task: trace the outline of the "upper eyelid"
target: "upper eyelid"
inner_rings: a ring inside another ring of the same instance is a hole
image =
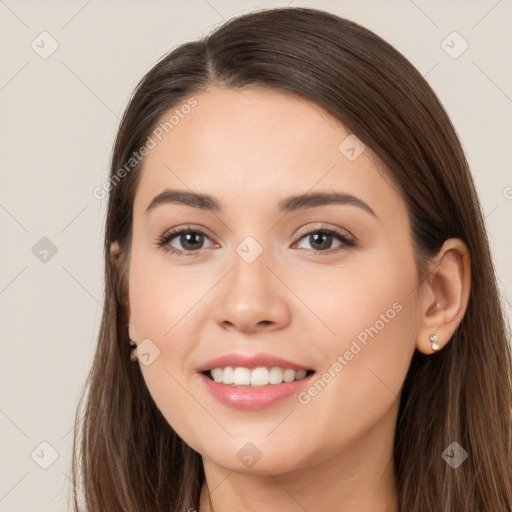
[[[172,240],[179,235],[189,232],[198,232],[211,238],[208,230],[204,228],[200,227],[188,226],[183,226],[183,227],[172,229],[168,231],[162,235],[161,239],[168,239],[168,241]]]
[[[315,227],[300,228],[296,236],[302,237],[318,231],[327,231],[332,232],[335,234],[346,238],[355,239],[351,232],[344,228],[338,227],[330,227],[322,223],[319,226]]]

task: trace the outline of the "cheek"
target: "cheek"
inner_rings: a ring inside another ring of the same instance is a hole
[[[139,365],[148,390],[159,410],[178,435],[184,439],[189,439],[192,424],[199,424],[203,411],[198,408],[189,389],[188,381],[191,370],[186,364],[195,349],[197,341],[200,337],[200,322],[195,317],[193,306],[197,301],[188,295],[184,300],[179,284],[172,280],[165,281],[161,279],[153,280],[147,273],[139,289],[141,293],[134,307],[134,322],[141,341],[148,347],[149,361],[145,365],[144,352],[139,350]]]
[[[412,254],[402,254],[395,252],[381,250],[348,260],[338,267],[326,267],[299,274],[288,274],[289,282],[294,282],[294,292],[310,310],[315,315],[307,314],[311,318],[316,317],[316,323],[310,323],[316,334],[314,342],[319,344],[319,349],[332,361],[333,357],[350,349],[352,342],[357,341],[362,347],[369,346],[371,340],[387,340],[393,344],[398,339],[405,341],[414,330],[416,288],[417,284],[416,268]],[[384,346],[383,341],[376,346]]]
[[[332,449],[353,441],[382,419],[390,408],[396,407],[401,387],[405,378],[415,347],[415,334],[417,326],[416,293],[416,269],[412,258],[399,257],[392,260],[384,258],[378,264],[368,265],[343,274],[336,284],[324,289],[329,291],[322,299],[323,307],[320,316],[333,333],[322,337],[320,349],[325,358],[325,363],[313,382],[297,399],[304,409],[304,418],[310,418],[319,434]],[[339,425],[337,430],[332,429],[333,424]]]
[[[366,373],[364,379],[368,382],[363,387],[375,382],[377,387],[382,386],[377,375],[372,374],[372,370],[380,369],[384,375],[389,376],[389,386],[397,392],[400,387],[400,376],[407,368],[415,343],[414,337],[416,322],[416,269],[412,257],[389,253],[386,256],[345,273],[335,288],[329,301],[328,317],[335,334],[325,348],[324,352],[328,354],[332,363],[340,354],[359,375]]]
[[[190,320],[194,317],[194,310],[214,280],[212,276],[207,276],[203,279],[199,272],[191,272],[184,267],[168,262],[163,249],[160,254],[156,253],[150,254],[141,250],[138,254],[135,250],[131,261],[129,281],[130,285],[130,296],[131,322],[135,327],[139,340],[146,338],[152,339],[160,346],[165,339],[165,345],[170,343],[177,338],[182,340],[188,336],[183,330],[192,328],[197,323]]]
[[[187,364],[191,353],[195,351],[206,318],[197,316],[206,312],[202,304],[208,291],[218,279],[217,275],[203,274],[196,272],[192,273],[184,267],[169,264],[164,256],[149,255],[142,251],[132,253],[130,269],[130,301],[131,323],[134,327],[137,343],[144,343],[145,351],[139,349],[140,368],[147,387],[156,405],[168,422],[180,437],[195,445],[195,437],[201,439],[203,434],[195,434],[204,419],[204,410],[194,399],[188,389],[188,379],[192,370]],[[149,353],[147,360],[143,355]]]
[[[378,424],[385,430],[383,424],[388,423],[393,431],[402,385],[408,370],[414,349],[414,327],[409,315],[414,315],[414,305],[404,300],[390,304],[385,300],[379,305],[376,300],[367,306],[366,315],[359,315],[358,321],[347,318],[347,335],[343,334],[322,351],[328,355],[328,361],[309,386],[297,398],[302,410],[295,418],[301,417],[322,441],[323,447],[327,452],[342,449],[354,445]],[[315,452],[315,440],[307,439],[304,446],[305,451]]]

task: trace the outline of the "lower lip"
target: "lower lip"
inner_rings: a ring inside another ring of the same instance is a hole
[[[313,374],[309,375],[305,378],[288,383],[274,384],[269,384],[265,386],[234,386],[216,382],[203,374],[199,374],[206,386],[209,392],[220,402],[235,408],[250,410],[267,408],[280,401],[296,394],[304,387],[308,385]]]

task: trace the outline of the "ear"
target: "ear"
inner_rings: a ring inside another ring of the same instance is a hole
[[[464,316],[469,298],[471,282],[470,255],[467,247],[462,240],[453,238],[446,240],[431,265],[429,273],[422,284],[420,304],[420,319],[416,346],[417,350],[425,354],[430,354],[434,352],[429,336],[437,334],[439,350],[447,344]]]
[[[114,240],[110,247],[110,257],[112,262],[116,268],[122,288],[123,303],[128,321],[129,336],[131,340],[136,340],[137,336],[132,322],[132,318],[129,297],[128,288],[123,277],[123,272],[121,256],[122,255],[120,247],[118,242]]]

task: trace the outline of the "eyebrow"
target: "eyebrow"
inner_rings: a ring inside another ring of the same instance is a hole
[[[278,211],[282,213],[288,213],[298,210],[334,204],[349,205],[359,207],[377,218],[377,216],[371,207],[359,198],[349,194],[337,192],[316,192],[290,196],[281,200],[278,204]],[[211,212],[221,212],[224,210],[222,203],[212,196],[204,193],[198,193],[182,190],[166,189],[154,197],[146,209],[145,215],[159,206],[167,204],[181,204],[206,211]]]

